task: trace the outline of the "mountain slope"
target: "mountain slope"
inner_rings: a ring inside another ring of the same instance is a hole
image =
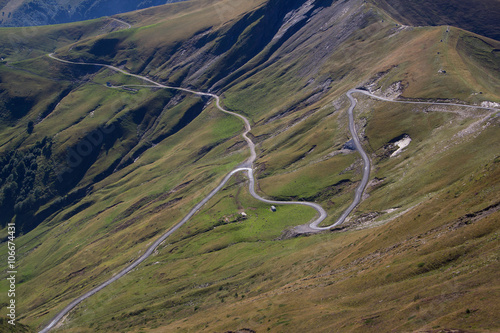
[[[358,130],[374,165],[365,199],[343,230],[290,239],[283,230],[309,221],[315,213],[307,208],[279,206],[275,214],[248,194],[246,177],[238,175],[189,222],[164,243],[153,256],[135,270],[78,306],[59,330],[64,332],[181,331],[234,331],[245,327],[257,331],[404,331],[450,329],[477,331],[498,329],[497,279],[499,158],[494,148],[500,143],[498,110],[382,102],[357,94],[358,106],[355,111]],[[248,116],[252,123],[252,140],[258,144],[257,164],[258,192],[271,199],[316,201],[329,212],[328,225],[347,207],[362,174],[358,154],[343,148],[349,140],[346,91],[357,86],[398,101],[436,101],[491,105],[500,102],[497,49],[499,42],[455,28],[399,26],[384,10],[364,1],[269,1],[215,2],[207,6],[188,6],[190,2],[143,11],[122,15],[134,28],[99,35],[90,33],[57,45],[57,55],[69,60],[108,63],[164,83],[221,93],[226,107]],[[22,322],[39,328],[71,300],[105,280],[140,255],[151,242],[178,221],[248,154],[239,120],[219,112],[209,100],[181,92],[137,87],[145,82],[104,68],[58,63],[43,55],[44,48],[35,37],[9,56],[0,68],[3,96],[14,105],[27,103],[20,111],[5,107],[1,146],[7,165],[31,170],[36,182],[54,191],[33,213],[41,222],[19,239],[19,311]],[[77,163],[74,153],[86,142],[99,142]],[[401,154],[394,156],[397,142],[408,135],[412,141]],[[15,164],[8,152],[19,149]],[[15,220],[21,228],[22,215]]]
[[[402,23],[410,25],[420,26],[431,25],[451,25],[465,29],[500,41],[500,29],[498,23],[498,18],[500,15],[500,1],[496,0],[486,0],[464,1],[456,0],[450,1],[440,0],[436,1],[398,0],[375,0],[379,5],[391,15]]]
[[[139,1],[93,0],[83,0],[63,1],[59,0],[45,1],[21,0],[2,0],[0,3],[0,26],[9,27],[35,26],[66,23],[86,20],[123,13],[131,11],[170,3],[179,2],[185,0],[153,0]]]

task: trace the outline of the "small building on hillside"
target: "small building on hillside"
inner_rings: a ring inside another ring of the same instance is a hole
[[[356,145],[354,140],[352,139],[350,140],[344,144],[343,149],[352,150],[350,151],[355,151],[356,149]]]

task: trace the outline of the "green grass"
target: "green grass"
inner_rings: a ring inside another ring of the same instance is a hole
[[[0,40],[2,47],[2,56],[6,62],[16,61],[24,59],[34,58],[52,52],[56,49],[65,45],[73,43],[78,40],[95,37],[100,34],[110,32],[106,27],[109,22],[105,19],[96,19],[82,22],[71,23],[63,25],[55,25],[34,27],[16,28],[0,28]]]
[[[47,234],[41,234],[42,239],[33,238],[39,233],[35,231],[26,239],[26,243],[19,242],[20,248],[25,244],[29,244],[27,251],[42,245],[32,255],[33,261],[22,261],[27,280],[33,271],[40,275],[42,266],[47,279],[57,281],[52,291],[56,293],[60,293],[61,280],[50,273],[52,267],[57,267],[58,276],[65,276],[80,269],[85,267],[84,276],[76,276],[65,283],[78,284],[86,274],[98,274],[104,278],[105,274],[100,272],[111,272],[127,262],[129,257],[144,247],[143,242],[153,236],[150,231],[157,232],[164,230],[181,218],[185,209],[178,209],[182,203],[187,203],[189,208],[193,199],[189,197],[170,208],[170,213],[161,209],[156,214],[149,216],[142,213],[131,215],[126,219],[132,219],[138,215],[143,223],[135,223],[128,229],[120,230],[118,221],[111,223],[118,216],[118,212],[134,202],[137,198],[146,193],[157,197],[165,192],[165,185],[171,189],[177,185],[176,180],[185,177],[189,170],[180,170],[183,162],[175,159],[164,158],[151,163],[145,163],[140,168],[149,169],[148,173],[140,172],[143,179],[129,175],[132,182],[126,181],[115,190],[115,195],[111,192],[105,190],[105,183],[103,191],[96,189],[95,198],[102,196],[106,192],[110,192],[105,196],[109,199],[101,201],[66,221],[61,219],[62,213],[54,219],[53,223],[59,223],[58,234],[64,234],[70,231],[72,236],[51,238],[47,240]],[[200,181],[207,185],[210,190],[213,180],[214,169],[210,168],[208,173],[204,171],[205,167],[192,176],[197,179],[193,184],[168,198],[164,198],[158,203],[164,203],[196,188],[200,187]],[[177,178],[169,179],[167,184],[160,180],[165,177],[165,169],[169,165],[175,169],[175,162],[181,164],[177,168]],[[200,135],[212,137],[216,140],[221,137],[221,130],[213,132],[208,125]],[[125,260],[109,257],[109,251],[114,247],[110,244],[121,244],[117,247]],[[22,294],[20,298],[36,306],[42,303],[45,298],[35,298]],[[51,258],[65,257],[72,252],[77,259],[68,264]],[[147,237],[142,241],[138,241],[132,234],[143,234]],[[204,195],[205,191],[195,193],[197,202]],[[160,216],[168,216],[168,224],[164,225]],[[192,138],[191,148],[196,147],[195,138]],[[99,257],[108,259],[100,265]],[[144,208],[144,212],[148,212],[155,206]],[[93,219],[96,223],[88,224],[84,222]],[[227,172],[227,166],[217,172]],[[147,222],[152,218],[156,221],[152,224]],[[111,239],[121,239],[121,242],[111,241]],[[162,165],[162,168],[154,168],[154,165]],[[190,133],[188,128],[182,135]],[[188,144],[186,139],[178,141]],[[197,127],[197,122],[189,126]],[[201,166],[207,162],[200,160]],[[80,288],[76,287],[75,292],[79,292]],[[131,228],[137,230],[131,234]],[[25,257],[21,251],[20,258]],[[110,213],[117,209],[116,213]],[[124,238],[124,233],[128,235]]]
[[[370,114],[370,121],[366,131],[368,138],[368,143],[372,153],[372,160],[376,163],[373,176],[383,180],[382,184],[372,190],[368,190],[370,198],[364,202],[360,209],[373,205],[374,210],[383,210],[403,204],[414,205],[426,195],[439,191],[455,183],[475,170],[495,159],[495,152],[487,148],[496,144],[497,137],[488,129],[481,135],[485,138],[471,141],[474,134],[464,135],[458,135],[481,117],[485,116],[488,112],[478,110],[466,111],[471,115],[475,115],[475,120],[468,120],[452,113],[428,112],[416,112],[414,107],[410,107],[399,104],[386,105],[386,103],[372,102],[377,106]],[[394,138],[404,133],[409,134],[413,141],[400,156],[392,158],[382,157],[382,147]],[[387,123],[398,124],[387,128]]]

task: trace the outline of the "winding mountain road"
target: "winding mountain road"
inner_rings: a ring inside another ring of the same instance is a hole
[[[114,17],[110,17],[110,19],[111,19],[126,26],[126,29],[131,29],[132,27],[132,25],[124,21]]]
[[[60,311],[40,333],[44,333],[48,332],[53,328],[76,306],[84,300],[88,298],[122,277],[135,268],[149,257],[162,242],[182,226],[206,204],[216,193],[220,191],[234,174],[239,172],[246,171],[249,179],[249,187],[251,195],[258,200],[272,204],[297,204],[311,207],[317,210],[320,216],[311,223],[311,227],[319,225],[327,216],[326,211],[319,205],[315,203],[301,202],[281,202],[264,199],[255,192],[255,181],[252,168],[256,157],[255,145],[247,135],[251,130],[251,125],[247,118],[237,113],[226,110],[221,106],[219,96],[209,93],[194,91],[190,89],[167,86],[156,82],[146,77],[129,73],[119,68],[105,64],[78,62],[73,62],[58,58],[53,54],[48,54],[49,57],[55,60],[66,64],[104,67],[121,73],[125,75],[135,77],[150,83],[152,87],[177,90],[186,92],[201,96],[211,97],[215,99],[217,108],[223,112],[239,118],[245,123],[245,131],[242,135],[249,147],[250,151],[250,157],[227,175],[218,186],[214,189],[200,202],[194,207],[190,211],[182,220],[156,240],[153,244],[149,246],[145,253],[131,264],[111,278],[100,285],[82,295],[73,301]]]
[[[319,214],[307,227],[309,232],[328,230],[343,223],[347,217],[361,201],[363,193],[369,180],[371,165],[370,160],[359,140],[355,126],[353,111],[357,104],[352,94],[358,92],[383,101],[417,104],[435,104],[454,105],[466,107],[468,106],[459,104],[415,102],[395,101],[374,95],[365,90],[353,89],[346,92],[351,104],[348,111],[349,119],[349,128],[357,149],[361,154],[363,161],[363,175],[362,180],[355,192],[355,196],[352,203],[334,224],[324,227],[319,227],[320,223],[326,219],[327,213],[319,204],[308,202],[299,202],[295,201],[287,202],[268,200],[258,195],[255,190],[255,179],[253,171],[253,164],[256,159],[255,145],[248,136],[252,126],[247,118],[237,113],[226,110],[221,106],[219,96],[210,93],[200,92],[184,88],[167,86],[156,82],[146,77],[130,73],[119,68],[105,64],[78,62],[73,62],[58,58],[53,54],[48,54],[50,58],[66,64],[104,67],[121,73],[128,76],[135,77],[152,84],[141,86],[178,90],[201,96],[207,96],[215,99],[217,108],[221,111],[241,119],[245,125],[245,132],[241,135],[247,143],[250,150],[250,157],[224,177],[220,184],[215,188],[201,201],[194,207],[189,212],[182,220],[161,236],[151,245],[147,249],[144,254],[114,276],[98,286],[77,298],[60,311],[40,333],[47,333],[53,328],[76,306],[80,303],[130,272],[149,257],[161,243],[181,227],[207,203],[216,193],[220,191],[235,173],[246,171],[249,181],[249,193],[256,199],[269,204],[284,205],[302,205],[314,208]],[[467,107],[482,108],[472,106]]]
[[[369,180],[371,167],[371,163],[369,158],[367,154],[363,148],[360,141],[356,130],[354,118],[353,111],[357,104],[356,100],[353,98],[352,94],[355,92],[359,92],[362,90],[352,89],[347,92],[347,96],[349,99],[351,104],[348,110],[349,124],[349,129],[357,150],[361,154],[363,161],[363,174],[362,179],[359,185],[355,191],[355,196],[352,203],[350,205],[342,214],[336,222],[333,225],[320,229],[325,230],[330,229],[343,223],[347,217],[357,206],[361,202],[363,193],[367,185]]]

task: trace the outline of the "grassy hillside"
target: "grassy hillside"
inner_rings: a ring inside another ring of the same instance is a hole
[[[36,26],[73,22],[87,20],[131,11],[154,6],[163,5],[167,3],[179,2],[184,0],[163,0],[137,1],[91,0],[74,0],[64,1],[60,0],[47,2],[43,2],[30,0],[2,0],[0,3],[0,26],[9,27]]]
[[[43,26],[20,28],[0,28],[0,41],[2,46],[0,56],[1,60],[1,64],[7,64],[24,59],[40,57],[58,48],[75,42],[84,39],[97,36],[118,30],[123,29],[123,25],[109,18],[104,18],[82,22],[78,22],[64,25]],[[36,66],[32,69],[36,70]]]
[[[341,148],[349,141],[346,91],[359,86],[400,100],[451,101],[470,104],[499,102],[498,42],[457,28],[400,26],[382,9],[360,0],[341,2],[319,1],[310,6],[300,1],[242,1],[233,5],[226,1],[197,0],[124,15],[134,28],[97,35],[88,21],[88,34],[46,45],[33,37],[0,68],[2,106],[0,139],[2,191],[15,200],[4,205],[14,210],[2,217],[27,227],[17,240],[19,267],[19,320],[37,329],[76,297],[107,279],[142,253],[153,240],[176,223],[232,169],[248,156],[240,121],[215,109],[212,101],[184,93],[140,87],[112,88],[108,86],[141,85],[140,80],[100,68],[58,63],[42,55],[49,47],[58,47],[57,55],[68,59],[109,63],[165,83],[221,92],[225,107],[247,116],[252,124],[251,138],[258,144],[255,168],[260,195],[281,200],[305,200],[319,202],[330,214],[325,224],[333,223],[350,201],[362,174],[359,154]],[[498,111],[382,102],[357,94],[356,124],[374,166],[364,201],[342,229],[303,237],[288,238],[283,231],[311,220],[315,212],[308,207],[279,206],[276,214],[248,194],[246,177],[238,174],[189,222],[159,247],[157,252],[135,270],[76,307],[57,332],[224,332],[247,328],[259,332],[402,331],[459,329],[473,332],[499,329],[497,320],[499,199],[500,156],[494,148],[500,144]],[[85,158],[70,153],[95,138],[100,138]],[[406,135],[412,138],[410,145],[394,158],[395,142]],[[65,29],[47,26],[56,35]],[[0,290],[6,290],[6,280],[1,278]]]

